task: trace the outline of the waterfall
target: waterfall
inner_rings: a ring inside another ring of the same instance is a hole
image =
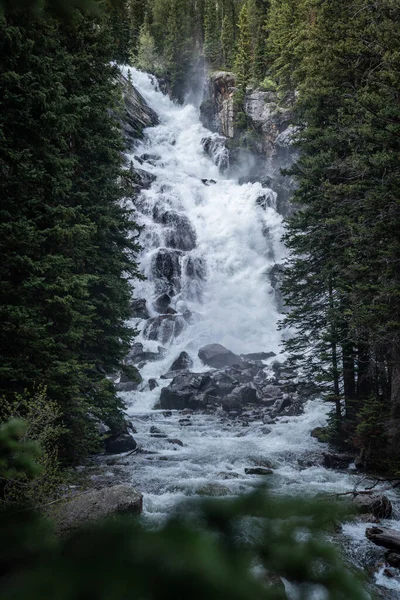
[[[136,203],[136,218],[145,228],[140,240],[143,248],[140,258],[141,268],[147,279],[143,284],[136,284],[135,297],[145,297],[152,317],[158,317],[157,303],[169,296],[169,308],[179,313],[149,324],[138,323],[144,343],[152,341],[167,347],[170,360],[183,349],[195,356],[200,345],[217,342],[238,353],[265,351],[280,352],[280,336],[277,330],[278,314],[268,272],[283,257],[282,232],[282,219],[275,209],[275,194],[258,183],[238,184],[237,180],[228,178],[220,172],[221,152],[213,148],[214,161],[204,151],[204,140],[213,136],[200,123],[198,110],[192,105],[178,106],[159,91],[153,77],[130,68],[133,84],[160,118],[160,125],[147,130],[145,140],[137,145],[128,158],[135,168],[144,169],[156,178],[150,189],[144,190]],[[189,318],[178,317],[186,314]]]
[[[147,184],[132,204],[137,222],[143,226],[139,264],[146,281],[134,282],[134,298],[146,299],[145,318],[136,317],[131,323],[140,331],[133,349],[144,357],[139,367],[144,380],[137,391],[121,393],[135,429],[134,436],[143,452],[127,463],[132,482],[144,493],[144,517],[154,521],[164,518],[180,500],[203,495],[236,495],[252,488],[259,480],[247,474],[249,466],[271,467],[273,471],[268,480],[276,494],[334,494],[355,489],[361,477],[351,469],[343,472],[325,468],[321,463],[321,444],[310,436],[311,428],[325,424],[329,406],[319,401],[308,402],[301,416],[280,417],[268,423],[256,409],[238,419],[218,411],[187,413],[157,410],[161,387],[171,383],[162,378],[183,350],[190,356],[194,373],[209,370],[196,356],[200,347],[210,343],[219,343],[236,353],[272,352],[279,356],[281,349],[281,334],[277,329],[279,313],[269,273],[284,257],[282,217],[276,211],[276,194],[259,183],[240,184],[232,175],[223,139],[204,128],[199,119],[199,111],[192,104],[176,105],[159,90],[155,78],[131,68],[124,68],[126,74],[129,69],[133,84],[160,119],[159,125],[150,128],[126,157],[137,171],[145,171]],[[364,564],[365,548],[360,559],[356,549],[365,543],[362,524],[345,526],[340,542],[350,553],[357,564]],[[380,584],[389,590],[394,584],[380,575]],[[264,361],[266,370],[275,358]]]

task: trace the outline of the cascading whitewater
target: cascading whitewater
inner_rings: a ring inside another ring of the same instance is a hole
[[[274,300],[274,293],[268,277],[268,270],[282,259],[284,249],[281,243],[282,221],[274,206],[275,194],[258,183],[239,185],[236,180],[226,178],[220,171],[226,172],[227,154],[225,149],[218,146],[218,139],[200,124],[198,110],[192,105],[178,106],[158,90],[156,81],[148,75],[130,68],[133,84],[160,117],[160,125],[147,130],[145,141],[139,144],[129,157],[135,167],[149,172],[156,178],[151,188],[143,191],[136,204],[138,221],[146,227],[140,241],[144,249],[140,258],[142,271],[147,278],[145,283],[136,286],[136,296],[145,297],[153,317],[157,317],[157,299],[169,297],[169,307],[177,311],[178,315],[192,315],[187,319],[174,316],[138,326],[143,329],[144,342],[153,341],[167,347],[171,359],[183,349],[195,355],[201,345],[214,342],[221,343],[235,352],[273,351],[279,353],[280,338],[276,325],[279,317]],[[215,164],[205,151],[203,146],[208,138]]]

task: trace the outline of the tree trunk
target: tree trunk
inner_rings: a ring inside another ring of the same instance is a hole
[[[347,342],[343,344],[343,381],[346,415],[346,419],[353,420],[356,416],[357,411],[355,377],[355,369],[353,345],[353,342]]]
[[[400,457],[400,343],[396,340],[393,345],[392,354],[390,361],[391,370],[391,379],[390,383],[391,395],[390,394],[391,412],[388,430],[388,452],[390,457],[397,459]]]

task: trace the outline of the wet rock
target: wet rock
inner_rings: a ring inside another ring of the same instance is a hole
[[[172,411],[168,411],[170,410],[167,411],[163,411],[163,416],[167,418],[171,417],[172,415]]]
[[[216,180],[210,179],[201,179],[202,183],[207,186],[209,186],[211,184],[215,184],[217,183]]]
[[[238,399],[241,405],[248,404],[253,404],[258,402],[257,393],[256,389],[251,385],[240,385],[231,392],[230,396]]]
[[[170,370],[171,371],[189,370],[193,365],[193,362],[189,355],[184,351],[180,353],[180,354],[171,365]]]
[[[122,73],[118,73],[117,77],[122,89],[125,110],[123,115],[116,113],[116,117],[120,122],[126,142],[131,146],[133,141],[143,137],[143,133],[145,128],[159,124],[158,117],[154,110],[149,107],[144,99],[141,95]]]
[[[239,385],[239,381],[227,373],[223,371],[219,371],[211,375],[212,384],[216,387],[218,395],[222,397],[229,394],[235,388]]]
[[[267,352],[269,353],[263,352],[258,352],[256,353],[243,354],[239,355],[245,360],[256,361],[261,361],[266,360],[277,355],[273,352]]]
[[[182,441],[178,439],[167,439],[166,441],[169,443],[183,447],[183,445],[184,445]]]
[[[227,472],[221,472],[217,474],[217,478],[223,480],[227,480],[236,479],[240,478],[240,475],[238,473],[229,471]]]
[[[273,474],[273,470],[268,468],[260,467],[250,467],[244,469],[245,473],[249,475],[268,475]]]
[[[171,307],[168,307],[165,312],[165,314],[170,315],[174,315],[178,314],[176,310]]]
[[[182,272],[181,268],[180,259],[182,254],[180,250],[162,248],[157,251],[153,257],[151,265],[151,269],[156,288],[157,291],[161,294],[169,293],[171,287],[175,294],[181,290],[181,276]]]
[[[228,495],[230,493],[229,489],[222,485],[217,483],[207,483],[201,487],[196,490],[197,495],[206,496],[216,497]]]
[[[166,409],[175,409],[182,410],[186,408],[197,409],[207,406],[207,396],[203,393],[210,387],[211,379],[208,374],[202,373],[198,374],[194,373],[181,373],[175,377],[169,386],[162,389],[160,400],[161,408]]]
[[[155,426],[151,426],[150,429],[150,433],[153,434],[157,434],[162,433],[161,430],[160,430]]]
[[[143,169],[135,168],[133,175],[134,183],[139,186],[140,189],[149,189],[154,181],[156,180],[156,176]]]
[[[156,380],[152,378],[148,380],[148,382],[149,390],[151,391],[158,387],[158,384]]]
[[[167,311],[169,307],[171,300],[170,296],[166,293],[164,293],[159,296],[155,301],[153,305],[155,310],[158,312],[162,314],[167,314]]]
[[[282,397],[284,395],[283,394],[282,390],[278,387],[274,385],[269,384],[265,384],[262,388],[259,393],[260,393],[260,397],[263,401],[266,399],[272,398],[275,400]]]
[[[268,459],[259,457],[253,457],[251,461],[254,466],[259,467],[270,469],[272,469],[276,466]]]
[[[394,552],[388,552],[385,557],[386,558],[386,562],[391,566],[395,568],[400,569],[400,554],[398,554]]]
[[[161,315],[150,319],[149,318],[143,331],[143,335],[150,340],[157,340],[163,344],[167,344],[178,337],[186,327],[186,322],[181,315]]]
[[[135,391],[143,381],[142,377],[140,373],[137,368],[131,365],[127,365],[122,368],[127,369],[121,373],[119,384],[118,382],[115,386],[116,390],[122,392],[126,392]]]
[[[352,501],[353,503],[361,513],[368,513],[379,519],[386,519],[391,517],[393,510],[391,502],[385,495],[371,494],[357,494]]]
[[[119,454],[135,450],[137,448],[137,444],[133,437],[128,433],[124,432],[115,436],[108,438],[105,443],[105,449],[106,453],[111,454]]]
[[[280,414],[282,412],[287,408],[291,406],[293,400],[289,397],[284,397],[276,402],[274,406],[274,411],[276,414]]]
[[[137,365],[144,364],[149,361],[149,362],[160,360],[164,357],[165,353],[165,349],[159,345],[157,353],[145,351],[142,343],[134,343],[125,360],[125,365]]]
[[[222,368],[226,366],[230,366],[240,361],[240,357],[236,355],[232,352],[220,344],[210,344],[201,348],[198,353],[199,358],[207,365],[213,367],[218,368]]]
[[[132,317],[135,318],[146,319],[150,318],[149,312],[148,312],[145,299],[134,299],[131,303]]]
[[[322,443],[327,443],[328,441],[328,429],[325,427],[316,427],[311,431],[310,435],[317,440]]]
[[[188,278],[198,280],[204,280],[206,273],[206,268],[204,260],[200,257],[196,257],[188,256],[185,267],[185,273]]]
[[[329,453],[325,452],[323,455],[323,464],[326,468],[339,469],[347,469],[350,463],[354,461],[354,456],[347,454],[343,454]]]
[[[270,207],[276,209],[276,205],[277,195],[272,189],[266,189],[256,200],[256,204],[262,208],[264,210],[265,210]]]
[[[229,167],[229,152],[226,146],[226,138],[220,135],[214,133],[209,136],[202,139],[201,142],[204,150],[212,160],[216,166],[218,166],[221,173],[224,173]],[[208,180],[202,180],[203,183],[207,184]]]
[[[79,495],[61,504],[52,507],[50,513],[56,524],[56,528],[60,533],[72,530],[87,524],[88,522],[106,518],[118,514],[122,514],[137,515],[141,514],[143,505],[143,495],[134,488],[124,485],[117,485],[110,487],[92,491],[88,493]]]
[[[235,412],[236,414],[240,414],[242,410],[242,404],[239,398],[230,395],[228,396],[223,398],[221,403],[222,407],[222,408],[225,412],[230,413]]]
[[[366,514],[359,515],[357,519],[359,522],[368,523],[373,523],[377,524],[380,523],[380,520],[372,514],[368,513],[366,513]]]
[[[190,419],[179,419],[178,423],[179,423],[180,426],[192,426],[192,421],[191,423]]]
[[[188,218],[174,211],[169,210],[162,213],[158,221],[165,225],[164,236],[165,246],[179,250],[188,251],[193,250],[196,246],[196,233]]]

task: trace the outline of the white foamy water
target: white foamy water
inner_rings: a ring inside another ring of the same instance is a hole
[[[155,178],[150,188],[142,192],[136,203],[136,220],[145,227],[140,238],[143,250],[140,256],[140,267],[148,280],[135,283],[135,298],[146,298],[151,317],[158,316],[153,304],[157,297],[168,292],[171,299],[170,306],[178,312],[181,334],[162,341],[163,327],[151,340],[143,333],[147,321],[138,319],[133,322],[141,332],[137,339],[147,351],[157,352],[159,346],[165,347],[162,360],[147,363],[140,369],[144,382],[139,391],[121,394],[128,405],[127,412],[136,430],[135,437],[140,447],[154,454],[142,454],[135,457],[132,481],[144,494],[144,515],[152,521],[162,519],[183,499],[199,497],[210,492],[210,483],[216,494],[231,495],[244,493],[260,482],[260,478],[244,474],[245,467],[270,464],[275,471],[268,480],[276,494],[334,494],[351,490],[359,483],[360,475],[325,469],[313,459],[321,454],[321,445],[309,435],[312,428],[325,424],[328,407],[319,401],[308,402],[302,416],[278,418],[276,423],[267,427],[260,421],[252,421],[245,428],[242,422],[226,419],[221,413],[192,415],[189,427],[179,422],[183,414],[174,411],[167,416],[154,408],[160,396],[160,388],[170,382],[160,379],[183,349],[192,357],[194,372],[208,370],[197,357],[198,348],[207,343],[220,343],[237,353],[265,351],[281,352],[281,334],[276,330],[279,317],[267,271],[284,257],[285,250],[280,240],[283,232],[282,218],[274,208],[275,194],[258,183],[239,185],[237,181],[224,176],[203,149],[202,139],[212,135],[200,123],[198,110],[192,105],[178,106],[159,91],[153,77],[130,68],[133,84],[160,118],[160,125],[146,130],[144,140],[138,143],[128,157],[136,168],[150,172]],[[343,535],[356,557],[358,546],[370,548],[371,544],[363,537],[364,525],[346,527]],[[378,572],[377,583],[393,591],[398,583]],[[147,381],[152,377],[160,386],[149,392]],[[150,427],[157,427],[163,437],[153,437]],[[217,162],[225,151],[216,149]],[[191,318],[179,317],[190,310]],[[261,198],[264,209],[256,203]]]
[[[154,206],[159,211],[170,211],[186,217],[195,231],[196,246],[180,255],[181,288],[174,296],[171,305],[180,312],[186,307],[200,316],[198,322],[172,343],[176,354],[183,348],[195,351],[202,345],[214,342],[221,343],[235,352],[280,351],[280,337],[276,328],[278,316],[273,293],[267,274],[268,269],[281,260],[284,250],[280,240],[283,232],[281,217],[273,207],[267,206],[265,210],[256,204],[256,199],[269,193],[273,204],[274,194],[258,184],[237,185],[237,181],[225,178],[203,150],[201,140],[211,134],[200,124],[198,111],[193,105],[177,106],[155,88],[149,76],[131,69],[134,85],[160,117],[160,125],[147,130],[145,141],[137,146],[130,157],[135,167],[145,169],[157,177],[150,190],[143,191],[138,219],[146,228],[141,240],[145,248],[141,258],[142,270],[149,280],[142,285],[136,285],[136,295],[146,297],[149,301],[156,296],[152,263],[159,248],[169,248],[165,237],[165,224],[154,222]],[[188,260],[193,261],[203,269],[202,279],[184,275]],[[141,164],[134,158],[148,154],[150,159]]]

